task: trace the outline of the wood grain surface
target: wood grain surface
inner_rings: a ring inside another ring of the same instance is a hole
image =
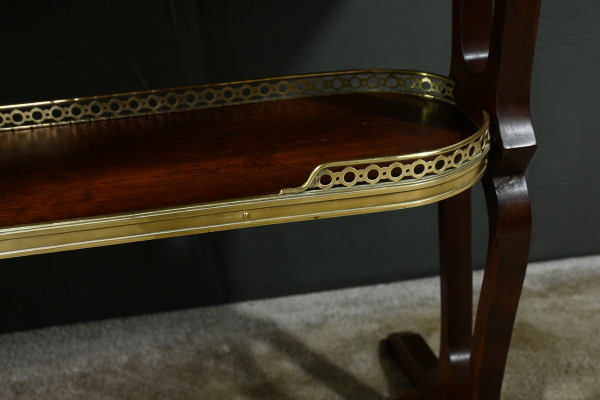
[[[300,186],[320,163],[414,153],[448,146],[474,133],[477,128],[453,105],[435,100],[400,94],[363,93],[304,98],[158,115],[0,133],[0,185],[1,189],[0,226],[11,226],[144,210],[273,194],[283,188]]]

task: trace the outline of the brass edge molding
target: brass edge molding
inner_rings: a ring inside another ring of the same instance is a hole
[[[336,201],[353,198],[410,192],[427,195],[427,191],[433,187],[447,184],[458,179],[463,175],[477,166],[486,165],[486,156],[490,148],[488,122],[490,117],[484,112],[484,122],[481,129],[474,135],[454,145],[436,151],[411,155],[415,157],[430,157],[439,153],[442,154],[455,149],[467,152],[469,148],[477,148],[476,152],[455,167],[446,169],[443,173],[425,175],[420,178],[397,182],[379,182],[373,185],[357,185],[351,188],[341,187],[334,190],[306,190],[296,193],[276,194],[257,197],[182,206],[170,208],[88,218],[0,228],[0,243],[4,240],[35,235],[50,235],[64,232],[85,231],[138,224],[143,224],[154,221],[170,219],[182,219],[224,212],[251,212],[256,209],[286,207],[296,204],[307,204],[328,201]],[[345,166],[346,162],[324,164]],[[405,159],[409,155],[393,158],[394,160]],[[382,159],[368,160],[378,162]],[[357,161],[362,164],[365,159]]]
[[[251,207],[244,207],[243,201],[236,205],[222,204],[201,210],[205,206],[198,206],[199,215],[178,215],[181,209],[163,210],[155,215],[147,215],[141,221],[126,215],[99,218],[90,220],[66,221],[45,226],[29,227],[21,227],[21,235],[14,235],[15,228],[2,229],[2,238],[0,242],[0,258],[5,258],[92,247],[113,244],[248,227],[351,215],[414,207],[439,201],[457,194],[467,189],[480,180],[486,170],[486,158],[442,180],[434,180],[424,187],[397,192],[389,188],[385,189],[362,191],[362,195],[340,196],[329,193],[307,199],[305,194],[289,197],[273,196],[255,200]],[[86,221],[101,225],[96,227],[86,226]]]
[[[386,183],[402,185],[409,185],[425,177],[432,177],[436,175],[441,175],[453,169],[459,168],[464,164],[472,163],[486,155],[489,149],[489,114],[483,110],[483,123],[479,130],[471,136],[453,145],[431,151],[420,153],[395,156],[327,163],[318,166],[314,169],[304,184],[298,187],[282,189],[280,194],[294,194],[315,191],[323,191],[375,185]]]
[[[481,154],[453,169],[448,170],[440,175],[425,176],[420,179],[413,179],[400,184],[383,182],[376,185],[358,185],[352,188],[339,188],[342,190],[332,190],[306,191],[301,193],[277,194],[207,203],[129,213],[60,221],[54,221],[36,224],[0,228],[0,242],[8,238],[23,237],[33,234],[52,234],[60,232],[92,230],[109,226],[120,226],[145,223],[151,221],[177,218],[181,219],[214,213],[219,213],[226,209],[230,211],[249,211],[262,208],[267,204],[272,208],[285,207],[295,204],[305,204],[326,201],[335,201],[354,198],[393,193],[412,192],[418,193],[429,190],[433,186],[446,184],[456,179],[478,165],[485,164],[485,156],[489,150],[489,140],[486,140]],[[487,131],[482,138],[488,137]]]
[[[194,110],[275,100],[346,93],[367,92],[371,91],[408,94],[452,102],[455,82],[449,78],[434,74],[416,71],[380,69],[357,70],[315,74],[294,75],[271,78],[192,86],[178,88],[59,100],[4,106],[0,106],[0,131],[60,125],[136,116],[159,114],[179,111]]]

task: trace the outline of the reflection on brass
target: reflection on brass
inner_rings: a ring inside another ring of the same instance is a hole
[[[369,213],[413,207],[440,201],[466,190],[480,180],[486,169],[486,157],[471,164],[467,164],[430,180],[421,179],[413,185],[403,187],[387,186],[376,186],[367,190],[325,191],[284,195],[274,195],[205,204],[193,205],[141,212],[23,226],[0,229],[0,258],[6,258],[162,238],[265,225]]]
[[[289,194],[313,191],[369,186],[385,184],[410,185],[421,179],[427,179],[478,161],[487,154],[489,147],[489,114],[484,111],[484,121],[482,127],[472,136],[451,146],[424,153],[412,154],[389,157],[328,163],[315,168],[308,179],[302,186],[281,190],[280,194]]]
[[[4,228],[0,228],[0,258],[21,256],[240,228],[384,211],[424,205],[448,198],[473,186],[485,173],[489,146],[489,116],[484,112],[484,123],[476,133],[455,145],[423,153],[359,160],[327,163],[316,167],[303,186],[283,190],[278,194],[212,203],[185,205],[169,208]],[[437,75],[409,71],[369,70],[295,76],[118,95],[36,103],[14,106],[0,106],[0,130],[8,130],[188,110],[310,96],[369,91],[400,93],[428,97],[452,103],[454,81]]]
[[[182,206],[148,211],[14,227],[0,229],[0,259],[5,258],[107,245],[240,228],[376,212],[419,206],[439,201],[457,194],[473,186],[485,174],[489,147],[489,116],[484,111],[484,122],[480,130],[470,137],[454,145],[431,152],[387,158],[368,160],[359,160],[353,163],[332,163],[316,168],[308,182],[300,188],[284,190],[279,194],[212,203]],[[341,173],[337,188],[319,186],[317,177],[321,177],[329,172],[333,180]],[[342,181],[349,171],[356,175],[356,182]],[[370,178],[368,173],[376,169],[379,174],[377,179]],[[395,176],[393,170],[403,165],[402,175]],[[369,165],[362,170],[351,166],[361,165]],[[366,183],[359,182],[361,172]],[[342,167],[337,173],[331,171]]]
[[[411,71],[383,70],[361,70],[303,75],[184,87],[175,89],[158,90],[33,103],[17,105],[0,106],[0,130],[7,130],[74,123],[135,116],[245,104],[273,100],[344,93],[369,91],[402,93],[430,97],[452,102],[455,83],[448,78],[433,74]]]

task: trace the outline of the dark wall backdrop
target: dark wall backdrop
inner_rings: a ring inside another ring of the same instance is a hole
[[[450,1],[444,0],[262,0],[258,1],[190,0],[102,1],[0,1],[0,104],[6,104],[298,73],[371,67],[417,69],[444,74],[449,70]],[[436,206],[428,206],[411,210],[232,231],[0,261],[0,330],[5,331],[248,299],[383,282],[437,274]],[[532,85],[532,116],[540,147],[528,172],[534,215],[534,231],[531,258],[535,260],[599,253],[600,190],[599,131],[597,123],[600,59],[600,3],[595,0],[569,1],[543,0]],[[479,188],[474,190],[475,266],[482,267],[487,239],[483,197]]]

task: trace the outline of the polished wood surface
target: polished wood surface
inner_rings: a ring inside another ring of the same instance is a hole
[[[0,183],[3,201],[0,210],[0,226],[11,226],[242,198],[279,193],[280,189],[302,185],[317,165],[328,162],[415,153],[451,145],[475,132],[477,128],[453,104],[409,95],[366,93],[294,99],[160,115],[0,133]]]
[[[488,160],[488,171],[483,179],[489,219],[489,237],[487,261],[472,335],[471,309],[470,242],[466,193],[441,202],[439,207],[442,314],[439,358],[435,356],[421,337],[413,333],[391,334],[389,340],[392,352],[416,388],[398,399],[500,400],[502,383],[512,332],[528,260],[531,232],[531,211],[524,172],[536,149],[536,142],[529,112],[529,91],[540,6],[540,0],[454,0],[451,76],[457,82],[455,97],[458,106],[477,122],[481,109],[490,110],[492,146]]]
[[[0,179],[2,199],[0,227],[46,222],[275,194],[281,189],[301,185],[317,165],[329,162],[415,153],[451,145],[474,133],[484,110],[490,112],[492,146],[484,183],[489,221],[488,257],[474,327],[472,323],[472,303],[470,194],[468,190],[440,202],[438,209],[440,249],[441,301],[441,337],[438,357],[420,335],[408,331],[389,335],[390,351],[416,387],[399,399],[498,400],[519,299],[527,265],[531,231],[531,212],[524,172],[537,147],[529,111],[529,90],[540,5],[540,0],[453,0],[453,19],[451,77],[456,80],[455,98],[457,106],[434,100],[399,94],[363,93],[296,99],[59,127],[0,133]]]
[[[471,399],[469,392],[470,357],[472,342],[472,272],[471,249],[471,194],[468,190],[439,203],[438,208],[440,255],[441,309],[441,327],[439,357],[434,354],[420,334],[409,332],[391,334],[388,339],[392,353],[416,388],[414,393],[419,393],[422,399]],[[411,399],[414,394],[405,394],[401,400]]]

